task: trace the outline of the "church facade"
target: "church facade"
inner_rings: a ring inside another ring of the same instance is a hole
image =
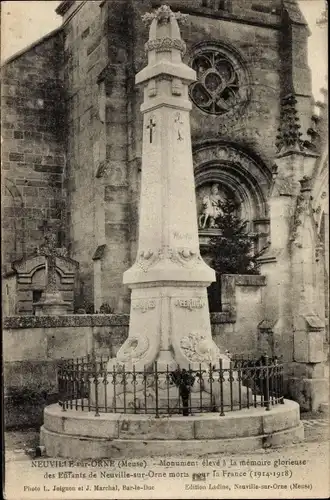
[[[184,61],[197,72],[197,81],[190,86],[189,92],[192,103],[191,128],[201,253],[207,258],[207,240],[217,232],[214,221],[219,200],[232,196],[238,203],[241,217],[249,222],[249,229],[257,250],[265,249],[260,261],[262,274],[266,280],[263,302],[263,320],[255,326],[284,346],[290,360],[295,359],[292,378],[323,380],[320,367],[324,359],[323,345],[327,328],[328,226],[327,93],[323,103],[314,103],[311,90],[311,77],[307,59],[308,27],[296,0],[166,0],[173,10],[189,14],[188,22],[182,29]],[[67,257],[79,263],[79,285],[75,293],[82,304],[92,304],[96,312],[106,303],[116,313],[129,313],[130,292],[122,283],[122,275],[134,262],[137,251],[142,139],[142,90],[135,86],[135,76],[145,64],[147,32],[141,16],[164,3],[157,0],[67,1],[59,5],[57,12],[63,19],[62,26],[7,62],[3,69],[3,240],[4,244],[3,265],[5,273],[30,256],[43,239],[42,223],[46,220],[56,225],[59,248],[65,248]],[[172,93],[180,92],[179,82],[172,78]],[[152,137],[154,125],[151,119],[148,130]],[[151,95],[156,90],[150,86],[147,91]]]

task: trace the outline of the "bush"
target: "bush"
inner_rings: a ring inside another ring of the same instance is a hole
[[[216,272],[221,275],[226,274],[259,274],[259,266],[257,260],[258,254],[254,254],[253,242],[247,231],[247,221],[241,220],[237,213],[237,204],[232,200],[228,199],[224,202],[220,203],[222,213],[216,220],[216,226],[219,230],[220,234],[211,238],[209,245],[209,249],[211,256],[211,265]]]

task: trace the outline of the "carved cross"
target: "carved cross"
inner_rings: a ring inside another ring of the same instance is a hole
[[[153,141],[153,129],[156,125],[156,124],[153,119],[154,118],[150,118],[149,125],[148,123],[147,128],[149,131],[149,135],[150,133],[149,138],[151,144]]]
[[[58,291],[56,283],[56,257],[59,255],[56,249],[57,245],[57,235],[53,227],[49,225],[48,221],[43,221],[42,225],[37,228],[43,231],[44,235],[44,243],[39,247],[38,252],[41,255],[45,256],[46,262],[45,272],[46,276],[46,285],[45,292],[54,292]]]

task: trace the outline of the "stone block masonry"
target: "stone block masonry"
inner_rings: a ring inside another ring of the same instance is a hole
[[[97,297],[95,304],[97,311],[103,302],[107,302],[117,311],[126,310],[122,303],[127,292],[121,285],[121,275],[129,265],[129,246],[128,239],[129,212],[127,178],[126,71],[127,54],[126,48],[128,36],[125,10],[127,6],[125,1],[115,2],[87,2],[75,10],[71,19],[63,28],[65,41],[65,64],[64,68],[67,92],[68,126],[67,169],[66,181],[70,191],[67,209],[68,213],[68,231],[70,235],[72,257],[79,261],[84,298],[91,303]],[[104,251],[93,268],[93,257],[97,248],[106,244]]]
[[[65,195],[62,189],[62,178],[65,165],[65,154],[64,141],[65,131],[62,68],[63,39],[61,31],[56,31],[44,38],[26,51],[9,60],[2,69],[2,94],[1,98],[2,112],[2,121],[1,125],[3,140],[2,149],[3,175],[2,184],[3,250],[3,263],[5,264],[29,254],[43,240],[43,233],[40,229],[43,220],[57,221],[61,227],[62,205]]]

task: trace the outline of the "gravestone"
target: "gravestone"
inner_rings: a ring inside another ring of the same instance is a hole
[[[39,301],[33,304],[35,311],[35,315],[58,315],[67,314],[70,306],[68,302],[64,301],[61,292],[58,288],[56,281],[56,257],[60,255],[57,250],[57,237],[53,227],[46,221],[45,222],[42,227],[44,234],[44,243],[38,249],[38,253],[46,258],[45,276],[46,274],[46,286]]]

